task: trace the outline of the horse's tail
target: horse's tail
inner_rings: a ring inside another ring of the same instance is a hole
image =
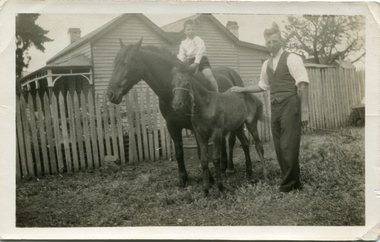
[[[238,73],[237,73],[232,69],[231,68],[228,72],[229,75],[232,81],[233,86],[239,86],[243,87],[244,85],[244,83],[242,79]]]
[[[256,107],[256,115],[257,119],[262,121],[264,116],[263,111],[263,102],[255,95],[251,93],[244,93],[245,95],[245,99],[247,104]]]

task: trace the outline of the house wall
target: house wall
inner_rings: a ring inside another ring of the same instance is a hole
[[[255,50],[248,48],[244,47],[240,47],[238,48],[239,60],[239,73],[244,81],[245,85],[253,85],[258,83],[259,78],[263,62],[271,56],[269,54],[262,51]]]

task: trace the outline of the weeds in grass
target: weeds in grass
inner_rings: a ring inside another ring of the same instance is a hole
[[[267,142],[264,146],[270,180],[263,182],[261,175],[261,164],[254,161],[254,175],[260,179],[254,184],[246,182],[244,156],[239,147],[235,152],[235,166],[237,173],[224,179],[225,191],[220,194],[214,186],[210,191],[210,195],[204,199],[202,192],[202,180],[199,165],[194,162],[186,164],[190,179],[186,188],[177,187],[177,163],[172,161],[145,162],[134,166],[121,166],[110,163],[91,173],[83,172],[63,174],[59,176],[47,176],[38,180],[33,179],[18,181],[16,188],[16,222],[18,227],[79,227],[154,226],[257,226],[261,225],[312,226],[363,226],[365,221],[364,178],[364,128],[346,128],[335,132],[321,134],[310,132],[302,137],[300,158],[301,180],[304,185],[302,191],[295,191],[285,194],[278,192],[280,171],[272,144]],[[259,160],[253,148],[251,154],[253,161]]]

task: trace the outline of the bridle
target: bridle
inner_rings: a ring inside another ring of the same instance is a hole
[[[194,107],[195,107],[193,91],[191,89],[187,88],[179,87],[175,87],[175,89],[174,87],[172,91],[174,95],[175,91],[180,90],[186,91],[189,92],[190,100],[190,104],[191,114],[185,114],[191,116],[195,116]]]

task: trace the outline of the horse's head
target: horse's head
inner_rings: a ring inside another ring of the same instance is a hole
[[[108,88],[107,92],[109,100],[113,103],[118,104],[121,102],[123,96],[129,92],[131,88],[141,80],[143,76],[144,72],[144,66],[139,57],[139,50],[142,43],[142,39],[135,44],[125,46],[120,39],[120,44],[121,48],[115,58],[114,63],[114,67],[112,75],[109,81]]]
[[[186,69],[182,68],[178,70],[178,67],[174,67],[172,71],[173,77],[172,81],[173,91],[173,95],[172,106],[175,111],[179,111],[183,109],[186,103],[187,103],[191,100],[192,96],[191,85],[191,76],[190,72]]]

